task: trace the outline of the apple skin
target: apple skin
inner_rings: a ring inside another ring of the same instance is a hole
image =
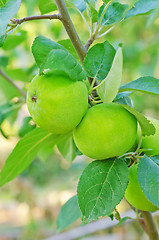
[[[150,156],[154,155],[158,155],[159,153],[159,120],[153,118],[147,117],[150,121],[155,127],[156,131],[154,135],[148,136],[143,136],[142,139],[141,148],[144,149],[144,152],[146,155]],[[150,150],[145,150],[145,149],[152,149]],[[140,129],[139,132],[141,131]],[[139,140],[139,137],[138,138]]]
[[[78,126],[73,130],[73,134],[75,142],[80,151],[87,156],[94,159],[101,160],[121,155],[128,151],[133,145],[136,139],[137,131],[137,122],[136,118],[123,107],[119,104],[115,103],[106,104],[102,103],[97,105],[90,108]]]
[[[68,132],[72,130],[79,124],[82,118],[86,112],[88,107],[88,92],[86,87],[84,83],[80,81],[72,81],[68,76],[64,74],[62,75],[57,72],[49,73],[40,76],[38,75],[34,78],[29,86],[27,94],[27,103],[28,109],[34,121],[41,127],[50,132],[57,134],[63,134]]]
[[[137,170],[138,164],[134,165],[132,165],[129,169],[129,182],[125,193],[125,197],[128,202],[134,207],[140,210],[145,211],[154,211],[158,210],[158,207],[152,204],[146,197],[142,191],[139,185],[139,183],[137,177]]]

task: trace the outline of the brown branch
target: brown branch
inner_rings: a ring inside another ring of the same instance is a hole
[[[143,229],[147,234],[149,236],[150,240],[159,240],[159,233],[158,233],[156,225],[153,218],[152,213],[147,211],[143,211],[139,210],[142,215],[142,218],[138,217],[138,216],[137,214],[137,219],[138,221],[141,225]],[[126,201],[133,210],[135,213],[137,209],[135,208],[125,199]]]
[[[95,39],[91,37],[92,38],[89,38],[85,45],[84,45],[87,50],[87,52],[89,48],[94,41]]]
[[[55,0],[57,7],[59,11],[60,15],[62,19],[63,20],[61,20],[64,26],[66,31],[67,31],[68,35],[69,36],[72,43],[81,61],[83,62],[85,55],[86,57],[87,52],[86,48],[85,48],[80,39],[77,33],[69,15],[65,2],[62,0]]]
[[[35,20],[50,19],[48,20],[57,19],[61,20],[61,18],[59,14],[54,14],[52,15],[41,15],[35,16],[25,17],[21,19],[13,19],[11,20],[13,24],[20,24],[24,22]]]
[[[0,69],[0,75],[4,78],[13,86],[18,90],[20,94],[24,96],[26,99],[26,95],[25,91],[22,90],[12,79],[8,76]]]
[[[142,211],[141,211],[143,219],[144,219],[145,227],[146,227],[146,231],[150,239],[151,240],[159,240],[159,236],[156,225],[153,218],[151,213],[150,212]]]

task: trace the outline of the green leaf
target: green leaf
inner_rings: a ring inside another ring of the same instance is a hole
[[[5,67],[8,65],[9,59],[9,58],[5,56],[1,56],[0,59],[0,66]]]
[[[21,96],[21,95],[17,89],[3,77],[1,75],[0,77],[0,93],[3,97],[3,99],[8,101],[15,97],[17,97]],[[26,81],[26,83],[29,79],[29,77],[27,71],[24,69],[16,69],[6,68],[5,70],[5,74],[7,74],[14,82],[14,80],[17,81],[17,80],[22,81]],[[2,105],[5,101],[2,103],[1,103]]]
[[[124,15],[124,14],[126,10],[129,6],[126,4],[121,4],[117,2],[115,2],[108,6],[108,7],[102,19],[102,20],[101,24],[104,25],[110,25],[120,21]],[[99,11],[99,13],[98,20],[99,20],[101,16],[106,5],[105,6],[105,2],[101,7]]]
[[[25,41],[26,41],[27,37],[27,32],[25,31],[21,31],[16,34],[14,35],[8,35],[4,44],[2,48],[5,50],[10,50],[18,46]]]
[[[70,163],[72,163],[72,162],[75,158],[76,157],[76,153],[77,149],[73,139],[73,136],[72,135],[70,136],[64,140],[62,141],[57,145],[58,149],[64,158]]]
[[[27,82],[30,80],[28,74],[27,70],[25,69],[20,68],[16,68],[12,69],[13,68],[7,68],[6,70],[5,68],[5,73],[11,78],[16,81],[20,81]]]
[[[81,12],[85,11],[86,7],[86,3],[85,0],[66,0],[67,6],[70,7],[68,6],[73,6],[79,10]]]
[[[94,9],[97,1],[97,0],[84,0],[87,4],[92,6]]]
[[[128,96],[133,92],[127,91],[126,92],[118,93],[113,102],[116,102],[121,104],[125,104],[131,107],[132,109],[134,106],[133,100]]]
[[[21,0],[9,0],[4,6],[0,8],[0,38],[1,36],[2,38],[5,33],[7,26],[8,23],[11,18],[17,13],[19,9],[21,4]]]
[[[45,62],[47,58],[49,53],[54,49],[65,49],[64,47],[57,43],[53,41],[52,41],[49,39],[42,36],[37,36],[39,37],[36,37],[33,43],[32,48],[32,52],[35,59],[36,63],[38,66],[39,67]]]
[[[36,155],[41,148],[45,143],[49,141],[54,145],[59,141],[65,137],[65,135],[57,135],[50,133],[49,133],[44,130],[40,128],[36,128],[25,136],[24,138],[19,141],[7,159],[0,173],[0,186],[2,186],[12,180],[24,171],[34,159]]]
[[[116,53],[110,70],[107,76],[97,87],[97,92],[99,96],[104,103],[109,103],[113,101],[113,100],[116,96],[120,87],[120,86],[122,79],[123,60],[122,50],[122,49],[123,48],[119,47]]]
[[[124,97],[129,97],[132,92],[130,91],[123,91],[125,92],[118,93],[115,98],[114,101],[118,100]]]
[[[5,34],[1,36],[0,37],[0,47],[2,47],[4,45],[6,38],[7,35]]]
[[[78,55],[74,48],[70,39],[66,39],[58,41],[58,44],[62,45],[69,53],[70,51],[70,53],[79,63],[80,60]]]
[[[65,229],[66,228],[79,218],[81,217],[81,213],[79,208],[77,200],[77,196],[75,195],[64,204],[61,209],[57,219],[57,232],[59,232]]]
[[[139,123],[142,130],[142,135],[144,136],[148,135],[146,136],[154,135],[155,133],[155,129],[154,125],[149,121],[151,120],[148,120],[145,116],[138,112],[134,109],[127,105],[121,104],[123,107],[136,117],[136,118]]]
[[[53,11],[57,10],[57,7],[53,0],[46,0],[48,1],[44,0],[39,0],[39,9],[42,15],[48,13],[52,12]]]
[[[20,137],[24,137],[24,136],[35,128],[36,128],[36,124],[30,124],[30,123],[32,119],[32,117],[28,116],[24,118],[23,123],[20,129],[19,130],[19,135]]]
[[[103,3],[107,4],[110,0],[102,0],[103,2]]]
[[[126,220],[131,219],[133,218],[129,217],[125,217],[123,218],[122,218],[116,226],[119,226],[125,222]]]
[[[3,7],[6,3],[8,0],[0,0],[0,7]]]
[[[115,100],[112,102],[114,102],[127,105],[131,107],[132,109],[134,106],[133,102],[131,98],[127,96],[124,96],[124,97],[117,99],[119,100]]]
[[[21,95],[17,89],[10,83],[4,78],[1,75],[0,77],[0,93],[3,97],[3,99],[8,101],[15,97],[20,97]],[[3,104],[5,102],[4,100]]]
[[[141,77],[136,80],[130,82],[120,87],[120,92],[125,91],[130,91],[134,90],[135,91],[139,91],[144,93],[155,94],[159,94],[159,79],[149,76],[144,76],[146,77]]]
[[[147,26],[150,28],[155,20],[159,17],[159,1],[157,7],[157,8],[152,11],[149,17],[147,22]]]
[[[70,78],[71,79],[75,81],[85,80],[87,76],[86,73],[82,67],[76,60],[67,50],[60,49],[56,49],[54,50],[53,50],[49,53],[47,58],[45,62],[41,65],[40,69],[40,73],[41,72],[46,69],[55,70],[61,70],[67,73]]]
[[[128,3],[130,8],[134,7],[135,3],[139,0],[128,0],[127,3],[127,5]]]
[[[156,164],[152,159],[153,158],[148,157],[145,155],[139,162],[139,164],[137,170],[137,175],[139,183],[140,186],[147,199],[155,205],[159,207],[159,165]]]
[[[125,162],[121,159],[115,159],[97,160],[92,162],[86,167],[81,176],[79,182],[77,191],[78,195],[78,201],[80,209],[83,215],[83,222],[87,223],[98,218],[98,217],[108,215],[115,208],[117,204],[119,204],[124,195],[127,186],[128,180],[128,168]]]
[[[154,155],[156,156],[152,156],[151,158],[158,166],[159,164],[159,155]]]
[[[22,104],[16,103],[14,103],[8,102],[0,106],[0,126],[4,120],[16,110],[20,108]]]
[[[90,5],[88,5],[88,11],[89,15],[92,20],[92,23],[94,23],[98,21],[98,13],[96,9]]]
[[[87,72],[88,76],[94,78],[95,76],[97,80],[103,80],[107,75],[110,69],[116,52],[112,45],[107,41],[106,41],[103,43],[97,44],[91,48],[89,50],[87,55],[84,60],[84,67]]]
[[[65,71],[70,77],[73,80],[82,80],[86,79],[86,73],[82,67],[72,55],[61,45],[55,42],[54,42],[47,38],[40,36],[36,38],[35,39],[32,46],[32,50],[35,60],[37,64],[40,68],[41,73],[44,69],[59,70]]]
[[[139,0],[135,3],[134,7],[131,8],[127,13],[125,17],[125,19],[130,17],[142,14],[146,14],[150,11],[156,8],[158,3],[158,0]]]
[[[94,23],[98,21],[98,11],[96,9],[96,0],[85,0],[85,1],[87,4],[87,13],[90,18],[91,18],[93,24]]]

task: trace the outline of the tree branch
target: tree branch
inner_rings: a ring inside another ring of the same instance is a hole
[[[81,61],[83,62],[85,55],[86,57],[87,52],[86,48],[85,48],[80,39],[75,29],[70,17],[64,1],[62,0],[55,0],[57,7],[59,11],[60,15],[62,19],[61,20],[65,28],[76,51]]]
[[[144,219],[144,221],[147,231],[146,231],[149,236],[150,240],[159,240],[159,236],[156,225],[153,218],[151,213],[150,212],[142,211],[141,211],[143,219]]]
[[[21,19],[13,19],[11,20],[13,24],[20,24],[24,22],[35,20],[47,19],[51,20],[53,19],[57,19],[61,20],[61,16],[58,14],[55,14],[51,15],[43,15],[35,16],[25,17]]]
[[[26,93],[16,84],[15,83],[12,79],[8,76],[0,69],[0,75],[4,78],[13,86],[18,90],[20,94],[24,96],[26,99]]]
[[[86,50],[88,51],[89,48],[94,41],[95,39],[92,37],[90,37],[86,43],[85,46]]]

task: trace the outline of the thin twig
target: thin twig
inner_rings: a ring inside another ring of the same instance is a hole
[[[22,90],[13,80],[0,69],[0,75],[4,78],[13,86],[18,90],[20,94],[24,96],[26,99],[26,95],[25,91]]]
[[[81,16],[90,34],[91,34],[91,30],[84,15],[77,7],[77,10]]]
[[[68,35],[69,36],[72,43],[82,63],[87,53],[87,51],[83,44],[82,43],[77,33],[69,15],[65,2],[62,0],[55,0],[57,7],[59,11],[59,13],[62,19],[61,20],[64,26],[66,31],[67,31]]]
[[[94,37],[96,37],[96,36],[99,32],[99,30],[101,26],[102,21],[105,13],[109,6],[112,2],[112,0],[111,0],[106,4],[105,8],[104,8],[99,20],[98,25],[94,34]]]
[[[51,20],[53,19],[57,19],[61,20],[61,16],[58,14],[54,14],[52,15],[41,15],[35,16],[25,17],[21,19],[12,19],[11,21],[15,24],[21,24],[21,23],[30,21],[35,20],[47,19]]]
[[[113,26],[106,31],[100,35],[99,35],[95,38],[100,38],[106,35],[117,26],[115,25]]]

